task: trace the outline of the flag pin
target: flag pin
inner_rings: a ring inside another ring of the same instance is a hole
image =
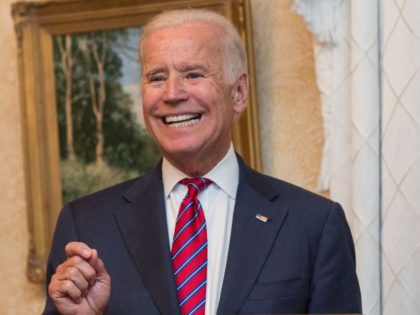
[[[257,219],[265,223],[267,223],[269,219],[269,218],[259,213],[256,214],[256,219]]]

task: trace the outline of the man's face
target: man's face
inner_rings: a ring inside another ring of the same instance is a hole
[[[196,159],[217,163],[227,151],[231,140],[231,130],[234,113],[241,113],[245,108],[247,89],[247,80],[245,75],[235,83],[229,84],[225,78],[223,66],[224,52],[221,41],[220,31],[215,31],[215,25],[197,22],[174,27],[168,27],[152,32],[143,44],[143,67],[142,80],[143,110],[146,126],[165,157],[175,164],[183,158],[192,162]],[[236,96],[239,102],[233,101]]]

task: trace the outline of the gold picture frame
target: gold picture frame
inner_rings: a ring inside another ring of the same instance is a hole
[[[34,282],[44,282],[46,263],[56,219],[63,204],[60,167],[60,147],[58,131],[56,84],[54,65],[53,37],[59,35],[126,28],[144,25],[149,18],[164,10],[189,7],[200,8],[208,8],[219,12],[231,20],[238,29],[247,47],[251,87],[248,108],[234,127],[233,138],[235,148],[252,168],[261,170],[259,135],[252,42],[250,7],[249,0],[125,0],[113,1],[91,0],[66,0],[46,2],[18,2],[12,5],[12,9],[18,45],[18,57],[25,165],[26,189],[30,237],[30,248],[27,272],[29,279]]]

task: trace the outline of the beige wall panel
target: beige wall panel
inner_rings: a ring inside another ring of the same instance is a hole
[[[0,4],[0,42],[2,46],[0,54],[0,166],[0,275],[1,282],[0,289],[0,314],[10,315],[40,314],[44,298],[43,287],[29,283],[26,277],[26,265],[28,250],[28,232],[24,185],[20,108],[18,92],[17,50],[13,22],[10,14],[12,1],[2,0]]]
[[[254,25],[254,36],[257,82],[257,93],[260,110],[260,124],[261,132],[263,165],[265,173],[278,177],[312,190],[316,189],[321,160],[323,140],[322,122],[319,92],[316,85],[312,43],[312,36],[301,18],[291,11],[290,4],[285,0],[251,0]]]

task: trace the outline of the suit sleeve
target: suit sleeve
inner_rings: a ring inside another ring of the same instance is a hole
[[[48,294],[48,286],[55,271],[58,265],[65,261],[66,257],[65,252],[65,247],[68,242],[74,241],[78,241],[78,235],[76,226],[70,206],[66,205],[62,210],[57,221],[53,238],[52,245],[47,264],[46,295],[47,296],[46,301],[45,308],[42,314],[45,315],[59,315],[59,312],[57,311]]]
[[[343,210],[339,204],[334,203],[325,221],[320,239],[311,282],[311,292],[308,313],[362,313],[361,299],[360,290],[356,273],[355,252],[354,245],[349,227],[346,220]]]

